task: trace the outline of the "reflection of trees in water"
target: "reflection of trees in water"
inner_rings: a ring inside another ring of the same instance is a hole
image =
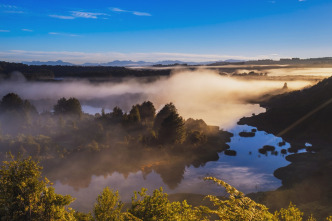
[[[164,183],[167,184],[170,189],[175,189],[181,182],[182,181],[185,170],[185,165],[182,157],[181,157],[171,161],[170,162],[168,165],[167,163],[158,165],[154,167],[154,171],[160,175]]]
[[[59,159],[49,160],[42,162],[45,174],[50,180],[54,181],[58,180],[63,184],[69,185],[77,190],[80,188],[87,188],[92,180],[92,176],[109,176],[116,172],[122,174],[126,179],[130,173],[136,173],[142,170],[143,178],[154,171],[160,175],[163,181],[169,188],[174,189],[181,183],[186,168],[192,165],[197,168],[204,165],[210,161],[215,161],[219,159],[218,152],[229,147],[225,144],[219,144],[219,148],[201,148],[176,151],[163,148],[148,148],[119,146],[115,148],[110,149],[99,152],[81,152],[73,154],[63,159]]]

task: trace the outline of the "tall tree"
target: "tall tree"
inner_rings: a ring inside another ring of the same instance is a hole
[[[177,113],[177,110],[173,103],[168,103],[170,104],[167,104],[160,110],[156,116],[154,123],[154,127],[157,132],[160,129],[161,125],[165,118],[166,118],[172,113]]]
[[[179,116],[176,112],[172,112],[168,117],[164,119],[159,130],[159,139],[162,143],[177,144],[181,144],[185,141],[186,137],[186,132],[183,118]]]
[[[54,113],[57,114],[64,114],[80,116],[82,115],[82,108],[80,103],[78,99],[74,98],[70,98],[67,100],[66,98],[62,98],[58,100],[57,103],[54,107]]]
[[[134,105],[130,111],[129,116],[128,114],[128,118],[130,122],[131,123],[137,123],[141,122],[141,117],[139,109],[139,105]]]
[[[148,101],[144,101],[139,107],[140,114],[142,122],[143,121],[152,121],[154,119],[156,110],[152,102]]]
[[[28,100],[24,100],[18,95],[14,93],[9,93],[3,97],[0,103],[0,112],[4,113],[7,112],[16,112],[29,114],[33,113],[37,113],[36,109]]]
[[[111,114],[111,119],[113,123],[120,123],[122,121],[123,117],[123,113],[122,109],[116,106],[116,107],[113,108],[113,112]]]

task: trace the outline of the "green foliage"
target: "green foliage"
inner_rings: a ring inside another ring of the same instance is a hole
[[[9,93],[3,97],[0,103],[0,112],[15,112],[28,114],[33,113],[33,114],[37,113],[36,109],[30,102],[26,100],[22,100],[17,94],[13,93]]]
[[[67,195],[63,196],[54,192],[54,188],[52,187],[44,187],[40,200],[40,208],[42,208],[42,216],[43,220],[75,220],[74,217],[74,211],[70,208],[67,209],[66,206],[73,202],[73,198],[69,195]]]
[[[94,216],[97,221],[110,221],[123,220],[123,215],[121,214],[121,210],[124,204],[119,201],[119,196],[118,191],[114,192],[107,187],[106,187],[101,194],[102,195],[98,195],[97,202],[94,207]]]
[[[17,94],[13,93],[10,93],[6,95],[2,98],[2,100],[0,104],[0,109],[3,113],[3,111],[8,111],[19,110],[23,109],[23,106],[24,102]]]
[[[142,122],[143,121],[151,121],[153,120],[155,116],[156,110],[152,102],[148,101],[144,101],[139,107],[139,110]]]
[[[303,217],[303,212],[302,212],[291,203],[287,209],[282,208],[280,211],[276,211],[274,215],[278,220],[285,221],[302,221]],[[314,218],[310,217],[309,216],[309,220],[311,220]]]
[[[134,105],[130,111],[129,116],[128,114],[128,119],[130,123],[139,123],[141,121],[141,117],[139,109],[139,105]]]
[[[139,141],[143,144],[148,145],[156,145],[158,142],[158,138],[156,132],[153,130],[149,131],[148,132],[146,135],[142,136],[141,140]]]
[[[191,118],[190,118],[185,121],[186,130],[187,129],[189,131],[197,131],[204,132],[204,133],[208,132],[208,126],[202,119],[196,120],[195,120]]]
[[[77,211],[74,214],[75,219],[79,221],[93,221],[94,219],[92,215],[90,214],[92,213],[85,213]]]
[[[0,171],[0,216],[2,220],[74,220],[72,209],[66,209],[65,206],[69,205],[73,200],[71,196],[64,196],[54,193],[54,188],[49,186],[49,182],[45,177],[45,181],[41,179],[41,167],[35,162],[31,158],[15,160],[13,156],[11,156],[11,161],[4,161]]]
[[[169,116],[164,119],[161,125],[159,132],[159,140],[163,143],[177,144],[181,144],[185,141],[186,137],[186,133],[184,125],[184,121],[182,117],[181,117],[175,112],[173,112],[169,114]]]
[[[91,78],[95,79],[97,77],[104,79],[113,77],[117,78],[121,78],[131,76],[135,77],[152,76],[166,76],[170,75],[171,70],[167,69],[160,70],[158,69],[151,69],[141,70],[131,69],[124,67],[100,66],[93,66],[89,67],[85,66],[77,66],[45,65],[27,65],[20,63],[12,63],[0,61],[0,70],[2,70],[0,74],[4,75],[8,79],[13,71],[18,71],[22,73],[28,80],[33,80],[48,79],[53,80],[55,76],[55,78],[73,77],[76,78]]]
[[[121,122],[123,117],[123,113],[122,109],[118,107],[114,107],[113,110],[113,112],[111,114],[111,118],[114,123],[119,123]]]
[[[217,179],[213,177],[206,177],[205,180],[211,180],[217,184],[224,187],[229,195],[229,199],[221,200],[215,196],[211,195],[207,196],[210,200],[217,208],[214,210],[210,210],[210,213],[215,214],[219,217],[220,220],[273,220],[273,215],[268,212],[268,208],[263,205],[257,203],[252,200],[244,195],[244,194],[225,182],[221,180]]]
[[[70,98],[67,100],[66,98],[62,98],[58,100],[56,105],[54,107],[54,113],[58,115],[64,114],[71,115],[81,116],[82,114],[82,110],[81,105],[78,99],[74,98]]]
[[[170,104],[167,104],[160,110],[156,116],[154,123],[154,128],[158,131],[160,129],[161,125],[165,118],[166,118],[172,113],[177,113],[177,109],[175,107],[173,103],[168,103]]]
[[[0,120],[2,121],[3,125],[6,125],[6,130],[11,133],[13,132],[17,132],[25,128],[30,127],[32,122],[32,118],[36,116],[37,114],[36,108],[28,101],[26,100],[22,100],[18,95],[13,93],[8,93],[10,94],[5,95],[0,102],[0,114],[2,115]]]
[[[41,167],[40,167],[30,159],[25,160],[21,161],[17,161],[13,160],[9,162],[7,161],[3,162],[3,165],[0,170],[0,212],[1,216],[8,220],[13,219],[29,219],[33,218],[38,217],[40,212],[37,203],[45,185],[46,185],[45,181],[39,181]]]
[[[146,193],[147,189],[143,189],[139,192],[135,192],[135,196],[132,198],[132,205],[128,212],[134,216],[142,220],[204,220],[208,217],[200,209],[196,208],[193,209],[192,206],[188,205],[186,201],[180,202],[173,202],[171,203],[168,199],[167,194],[163,192],[162,188],[155,190],[151,196]]]
[[[207,137],[206,136],[203,132],[197,131],[193,131],[189,132],[187,139],[188,140],[190,144],[201,144],[206,142],[207,141]]]
[[[72,220],[93,221],[130,220],[134,221],[145,220],[177,220],[181,221],[194,220],[210,220],[217,217],[221,220],[242,220],[303,221],[303,213],[291,203],[287,209],[282,209],[273,214],[269,212],[267,207],[261,204],[255,202],[233,187],[221,180],[211,177],[206,177],[205,180],[210,180],[225,188],[229,196],[226,200],[210,195],[206,197],[215,205],[211,209],[203,206],[192,207],[185,201],[170,202],[166,193],[163,192],[162,188],[155,190],[152,195],[147,195],[147,189],[143,189],[139,192],[135,192],[132,201],[131,208],[125,212],[121,211],[123,207],[123,203],[119,201],[119,194],[106,187],[98,198],[93,210],[94,217],[89,213],[76,212],[70,208],[66,208],[73,200],[71,196],[63,196],[55,193],[53,188],[47,179],[41,180],[41,167],[35,162],[31,158],[25,159],[18,158],[16,161],[12,155],[11,160],[3,162],[0,171],[0,220]],[[311,221],[316,220],[311,216],[306,220]],[[326,218],[327,221],[332,221],[332,216]]]

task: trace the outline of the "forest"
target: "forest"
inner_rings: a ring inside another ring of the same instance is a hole
[[[0,61],[0,79],[2,78],[6,79],[10,77],[13,72],[18,72],[22,73],[24,77],[28,80],[54,80],[54,78],[103,78],[144,77],[162,76],[166,76],[170,75],[171,71],[169,70],[152,70],[130,69],[125,67],[89,66],[64,66],[56,65],[58,66],[44,65],[27,65],[20,63],[12,63],[8,62]]]
[[[52,112],[46,111],[39,114],[33,105],[27,100],[21,99],[17,94],[9,93],[2,98],[0,105],[1,139],[1,152],[3,157],[8,152],[15,154],[19,153],[29,156],[33,156],[39,159],[61,158],[77,152],[87,151],[94,152],[115,148],[155,148],[169,150],[175,153],[186,151],[201,153],[221,151],[228,148],[226,143],[232,135],[225,131],[220,131],[218,127],[208,125],[202,120],[195,120],[191,118],[185,120],[179,115],[175,106],[171,103],[165,105],[157,114],[153,103],[146,101],[141,104],[133,105],[130,111],[126,113],[118,107],[114,107],[113,111],[109,113],[103,111],[95,116],[83,113],[79,100],[75,98],[62,98],[57,101]]]

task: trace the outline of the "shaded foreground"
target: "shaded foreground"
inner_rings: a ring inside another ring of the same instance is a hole
[[[0,216],[1,220],[108,220],[208,220],[212,219],[227,220],[302,220],[303,214],[294,205],[290,204],[288,209],[282,209],[273,214],[269,212],[267,207],[261,204],[255,202],[233,187],[222,181],[212,177],[205,178],[205,180],[211,180],[219,185],[224,187],[229,195],[227,199],[221,199],[212,195],[206,197],[213,203],[213,207],[199,206],[193,207],[185,201],[169,202],[167,195],[161,189],[155,190],[151,196],[145,193],[147,190],[143,188],[140,192],[135,192],[130,208],[123,212],[123,204],[120,200],[118,193],[113,191],[106,187],[100,195],[98,196],[92,213],[83,213],[76,211],[68,207],[74,199],[70,195],[63,196],[55,193],[51,183],[45,178],[41,178],[41,167],[34,161],[30,158],[24,159],[15,159],[12,156],[10,161],[4,161],[0,171]],[[307,220],[315,220],[312,216]],[[325,220],[332,220],[331,216]]]

